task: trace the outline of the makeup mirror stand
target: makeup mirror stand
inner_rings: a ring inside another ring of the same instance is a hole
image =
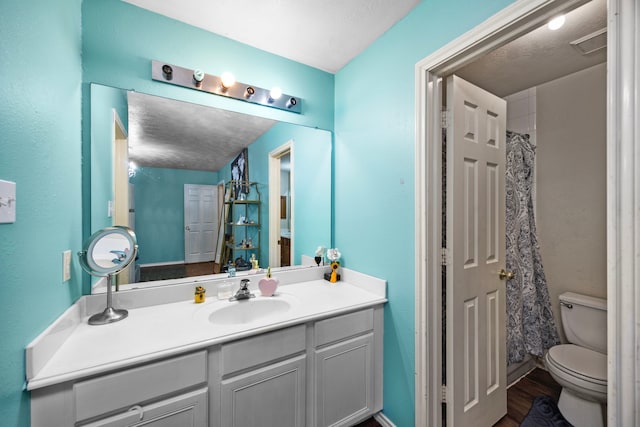
[[[89,318],[88,323],[91,325],[101,325],[120,321],[128,316],[128,311],[125,309],[115,309],[112,304],[112,284],[114,273],[111,273],[106,276],[107,284],[106,283],[107,289],[106,293],[107,295],[107,306],[103,312],[94,314]]]

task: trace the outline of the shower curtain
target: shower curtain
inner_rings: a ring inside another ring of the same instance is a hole
[[[541,357],[547,349],[559,343],[559,338],[552,312],[547,284],[539,252],[533,208],[532,190],[535,155],[535,146],[529,141],[529,135],[507,131],[506,192],[506,264],[508,271],[515,273],[513,278],[506,283],[507,330],[507,356],[508,364],[521,362],[527,353]]]

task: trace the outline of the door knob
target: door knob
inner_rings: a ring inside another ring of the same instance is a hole
[[[500,271],[498,273],[500,280],[509,280],[513,279],[514,275],[514,273],[510,271],[506,271],[505,269],[500,269]]]
[[[190,231],[190,227],[189,226],[185,226],[185,230],[188,231]]]

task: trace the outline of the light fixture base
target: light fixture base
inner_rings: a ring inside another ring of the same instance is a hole
[[[158,81],[170,84],[206,92],[225,97],[300,114],[302,110],[302,103],[300,98],[289,95],[283,94],[277,99],[270,98],[270,90],[239,82],[236,82],[228,88],[223,84],[222,77],[203,73],[199,70],[188,69],[183,67],[154,60],[152,60],[152,79]],[[196,73],[198,80],[194,79],[194,73]]]

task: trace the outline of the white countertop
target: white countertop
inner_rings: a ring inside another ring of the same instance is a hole
[[[129,316],[124,320],[107,325],[89,326],[87,320],[92,313],[83,313],[83,309],[72,308],[27,347],[27,388],[31,390],[185,352],[203,348],[244,337],[379,304],[386,302],[385,281],[342,269],[343,281],[334,284],[317,279],[296,283],[281,285],[273,297],[262,297],[257,289],[257,279],[250,287],[257,297],[244,301],[218,301],[212,286],[204,303],[196,304],[192,299],[129,309]],[[263,299],[279,299],[288,303],[288,309],[248,323],[215,324],[208,320],[212,312],[236,304],[260,304]],[[67,330],[62,335],[59,330]]]

